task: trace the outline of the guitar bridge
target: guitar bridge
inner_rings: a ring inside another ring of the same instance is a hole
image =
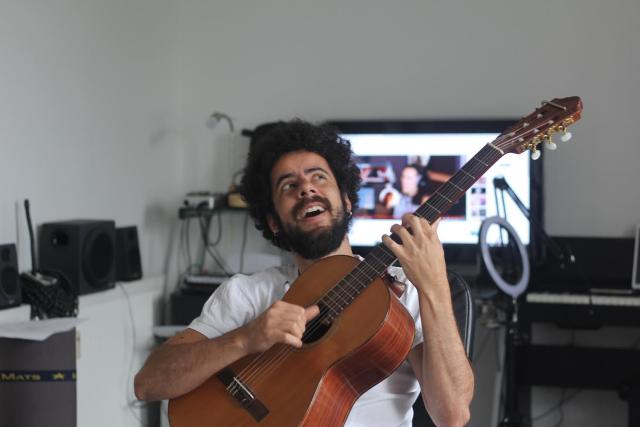
[[[228,392],[256,421],[260,421],[270,412],[259,399],[257,399],[255,395],[249,387],[229,368],[225,368],[219,372],[216,376],[225,386]]]

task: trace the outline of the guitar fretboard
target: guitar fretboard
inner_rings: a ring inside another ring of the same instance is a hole
[[[450,207],[461,198],[464,194],[486,171],[502,157],[503,153],[492,144],[487,144],[446,182],[437,189],[426,202],[416,210],[415,215],[425,218],[431,224],[447,212]],[[334,287],[321,298],[320,303],[325,305],[329,310],[327,314],[331,319],[335,318],[361,293],[377,278],[382,276],[391,265],[396,261],[396,257],[386,245],[380,243],[374,247],[366,257],[346,276]],[[391,238],[400,243],[398,235],[392,234]]]

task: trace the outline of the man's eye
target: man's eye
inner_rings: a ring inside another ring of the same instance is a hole
[[[282,187],[282,191],[287,191],[291,189],[295,188],[295,184],[291,182],[289,183],[285,183]]]

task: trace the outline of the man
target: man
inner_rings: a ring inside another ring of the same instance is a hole
[[[403,215],[415,212],[424,200],[420,200],[419,191],[419,184],[422,177],[419,165],[411,164],[405,166],[402,170],[400,179],[401,189],[401,195],[397,203],[393,208],[393,218],[402,218]]]
[[[271,268],[250,276],[236,275],[220,287],[206,303],[201,315],[186,329],[155,350],[135,378],[136,396],[143,400],[169,399],[190,392],[219,370],[248,354],[264,351],[278,342],[301,348],[306,323],[319,313],[318,306],[302,307],[280,301],[292,282],[316,260],[333,255],[353,255],[347,237],[349,219],[358,202],[359,172],[351,159],[350,144],[330,129],[296,120],[279,124],[268,131],[251,146],[242,183],[243,193],[257,228],[276,246],[292,252],[295,265]],[[425,220],[409,214],[402,218],[402,225],[394,225],[391,230],[401,237],[403,244],[399,245],[386,236],[382,239],[399,259],[405,269],[395,268],[390,272],[406,284],[401,300],[416,322],[416,338],[406,362],[388,378],[361,396],[352,408],[346,426],[411,426],[411,406],[421,388],[427,409],[437,425],[458,426],[469,421],[469,406],[473,393],[473,375],[459,336],[453,313],[442,248],[435,231]]]

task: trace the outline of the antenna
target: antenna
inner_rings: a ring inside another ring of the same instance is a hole
[[[34,236],[31,218],[30,211],[30,204],[28,199],[24,199],[24,205],[26,216],[30,241],[31,260],[32,264],[31,271],[34,275],[38,269],[37,267],[37,263],[35,255],[35,247]]]

